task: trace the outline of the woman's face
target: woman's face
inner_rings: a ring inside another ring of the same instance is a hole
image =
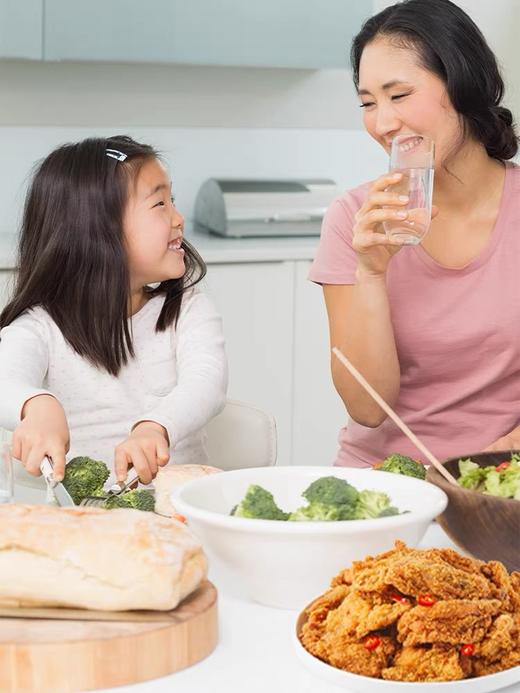
[[[146,284],[181,277],[185,273],[184,251],[180,246],[182,241],[184,225],[184,218],[177,210],[171,196],[171,182],[168,174],[163,165],[155,158],[142,165],[135,182],[130,182],[130,192],[123,219],[123,227],[129,264],[131,285],[139,288]]]
[[[358,92],[363,110],[364,125],[368,133],[389,152],[392,140],[396,135],[416,133],[430,137],[436,144],[435,166],[439,165],[457,145],[461,136],[461,128],[458,115],[451,104],[444,83],[437,76],[420,66],[418,57],[414,50],[394,45],[385,38],[378,38],[365,46],[360,59]]]

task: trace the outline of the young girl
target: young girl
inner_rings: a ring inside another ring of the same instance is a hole
[[[37,169],[27,196],[21,232],[17,283],[13,298],[0,315],[0,426],[13,430],[13,456],[21,460],[27,471],[36,476],[45,454],[52,457],[56,478],[63,478],[66,451],[112,462],[117,479],[124,479],[130,464],[135,467],[143,483],[149,483],[170,458],[173,463],[205,463],[203,426],[224,407],[227,372],[221,321],[205,295],[194,288],[207,271],[201,258],[183,237],[184,219],[175,207],[168,174],[153,148],[123,135],[64,145],[51,153]]]
[[[507,449],[520,447],[520,305],[517,279],[520,267],[520,239],[518,213],[520,169],[508,161],[517,153],[518,143],[511,112],[501,104],[504,86],[494,56],[477,27],[463,10],[448,0],[407,0],[390,6],[368,20],[354,40],[351,53],[355,82],[366,130],[388,153],[396,135],[426,135],[436,143],[433,221],[420,246],[401,247],[402,242],[386,237],[381,223],[400,218],[406,202],[388,188],[399,179],[386,174],[343,195],[330,206],[324,221],[319,250],[309,278],[323,285],[332,345],[341,348],[370,382],[439,459],[464,455],[487,448]],[[416,449],[334,357],[332,365],[334,383],[352,419],[341,432],[337,465],[368,466],[394,452],[417,456]]]

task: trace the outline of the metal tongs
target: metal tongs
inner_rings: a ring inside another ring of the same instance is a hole
[[[129,471],[126,480],[124,481],[114,483],[103,496],[89,496],[82,499],[79,506],[99,507],[103,507],[106,501],[112,497],[121,495],[122,493],[135,487],[139,481],[139,477],[137,471],[132,467]]]
[[[55,480],[52,459],[47,455],[40,465],[40,469],[47,485],[47,495],[46,502],[64,507],[75,507],[76,505],[63,484]],[[139,478],[135,468],[132,467],[129,471],[127,478],[124,482],[115,482],[104,495],[99,497],[91,496],[83,498],[79,505],[82,506],[99,507],[103,507],[105,503],[110,497],[119,495],[138,484]]]

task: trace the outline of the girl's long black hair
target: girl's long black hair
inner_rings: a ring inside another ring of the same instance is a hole
[[[355,86],[359,87],[359,68],[362,53],[366,45],[379,37],[386,37],[398,44],[415,50],[423,67],[437,76],[444,82],[452,105],[461,117],[463,133],[482,143],[490,157],[504,161],[513,158],[519,148],[511,111],[500,105],[504,94],[504,85],[495,56],[477,26],[462,9],[449,0],[405,0],[386,8],[366,21],[358,35],[354,37],[351,48],[351,61]]]
[[[123,232],[123,216],[130,188],[143,164],[160,156],[152,146],[139,143],[126,136],[115,136],[108,138],[91,138],[57,148],[38,165],[27,194],[21,227],[18,255],[18,273],[12,299],[0,314],[0,327],[5,327],[30,308],[40,305],[51,316],[74,351],[115,376],[134,354],[128,311],[130,292],[129,272]],[[152,295],[165,294],[165,301],[156,325],[156,331],[164,331],[178,320],[183,293],[202,279],[206,272],[205,263],[192,246],[184,239],[186,273],[180,278],[164,281],[152,291]],[[124,162],[107,156],[107,149],[114,149],[127,155]]]

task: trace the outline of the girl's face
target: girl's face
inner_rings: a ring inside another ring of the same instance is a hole
[[[185,271],[184,251],[181,247],[185,220],[175,207],[171,191],[171,182],[163,165],[155,158],[142,165],[135,182],[130,182],[130,192],[123,219],[123,227],[129,264],[131,286],[140,288],[147,284],[182,277]]]
[[[461,128],[458,115],[451,104],[444,83],[437,76],[420,66],[417,55],[412,49],[400,48],[381,37],[366,45],[360,59],[358,92],[363,110],[364,125],[369,134],[389,152],[393,137],[414,133],[430,137],[436,144],[435,166],[439,166],[456,146],[461,136]]]

